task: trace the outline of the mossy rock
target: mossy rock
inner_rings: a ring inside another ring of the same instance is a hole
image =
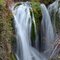
[[[31,2],[32,9],[31,14],[32,16],[32,10],[34,15],[36,25],[37,33],[38,35],[40,32],[40,28],[41,24],[42,16],[40,5],[40,3],[39,2],[35,3],[37,2]],[[32,27],[31,34],[32,45],[35,44],[36,35],[35,34],[34,23],[32,23]]]
[[[3,49],[0,55],[0,57],[2,53],[2,57],[3,59],[1,60],[11,60],[10,56],[11,50],[11,37],[15,36],[14,35],[13,22],[12,16],[13,17],[11,12],[9,10],[5,5],[0,5],[0,46],[4,47],[1,49]]]

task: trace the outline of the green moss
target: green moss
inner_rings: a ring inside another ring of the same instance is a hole
[[[18,3],[15,3],[14,9],[18,6],[22,4],[20,2],[16,2]]]
[[[42,15],[40,7],[40,3],[31,3],[33,12],[34,14],[35,19],[37,27],[37,30],[40,25],[42,17]]]
[[[31,0],[31,2],[40,2],[40,0]]]
[[[16,54],[12,53],[10,55],[11,60],[17,60],[15,55]]]
[[[32,10],[30,10],[31,16],[32,16],[32,11],[34,15],[34,18],[35,18],[36,28],[37,29],[37,33],[39,33],[40,30],[40,26],[41,26],[41,20],[42,20],[42,13],[41,14],[40,3],[39,2],[37,3],[36,2],[31,2],[31,7],[32,7]],[[34,23],[32,23],[32,29],[31,29],[31,40],[32,40],[32,46],[35,43],[35,38],[37,37],[35,36],[35,27],[34,27]],[[33,17],[32,17],[33,18]]]
[[[0,0],[0,3],[1,5],[4,4],[4,0]]]
[[[42,1],[47,7],[50,3],[51,4],[56,0],[42,0]]]

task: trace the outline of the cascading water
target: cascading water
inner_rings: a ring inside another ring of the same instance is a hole
[[[16,31],[17,46],[17,49],[15,54],[17,59],[18,60],[48,60],[43,56],[46,55],[45,56],[49,58],[49,57],[54,55],[55,53],[53,52],[55,52],[53,44],[55,41],[56,34],[55,36],[56,31],[54,30],[55,28],[55,22],[51,20],[56,20],[54,19],[56,18],[51,18],[51,13],[54,8],[54,16],[52,17],[55,17],[55,15],[57,11],[58,10],[60,10],[56,8],[58,8],[58,1],[56,1],[48,7],[48,10],[44,4],[41,4],[40,8],[41,7],[42,16],[41,27],[41,36],[42,46],[42,50],[44,54],[44,55],[42,54],[37,51],[38,49],[38,34],[37,33],[35,20],[31,5],[29,5],[31,4],[27,2],[21,3],[22,4],[16,7],[14,5],[14,9],[12,9],[12,11],[14,18],[15,25]],[[36,49],[32,47],[31,42],[31,37],[32,23],[34,24],[35,34],[35,39],[36,37],[35,41]],[[30,9],[32,12],[32,17],[31,14]],[[56,7],[55,5],[56,3]],[[60,14],[60,11],[59,12]]]
[[[56,1],[48,6],[48,10],[50,15],[53,27],[55,34],[55,38],[57,36],[56,33],[56,14],[58,11],[58,4],[59,0],[56,0]]]
[[[50,57],[51,53],[53,49],[52,46],[53,41],[54,43],[54,33],[53,28],[50,17],[49,13],[45,5],[43,4],[41,4],[41,8],[42,16],[41,29],[41,38],[43,39],[41,39],[43,43],[42,47],[43,46],[42,48],[44,49],[44,53],[45,53],[47,57]]]
[[[16,7],[15,10],[12,10],[14,18],[16,31],[17,36],[16,34],[17,42],[17,49],[16,56],[17,60],[48,60],[34,48],[33,48],[30,43],[31,41],[31,37],[30,39],[31,35],[31,28],[33,20],[31,17],[30,12],[30,8],[32,8],[28,5],[30,4],[25,3],[23,4],[22,4]],[[33,14],[32,17],[34,18]]]
[[[32,57],[30,51],[29,44],[30,36],[31,24],[31,20],[32,22],[31,18],[28,6],[27,7],[23,5],[22,5],[18,6],[18,7],[15,13],[17,14],[14,16],[15,20],[16,27],[17,33],[17,49],[16,56],[18,56],[17,60],[18,60],[19,57],[19,60],[21,59],[22,60],[32,60]]]
[[[59,38],[56,32],[60,32],[58,30],[59,28],[56,29],[56,26],[58,23],[56,25],[56,21],[59,21],[59,23],[60,23],[60,21],[58,20],[60,20],[60,0],[56,0],[56,1],[48,6],[48,10],[51,18],[52,26],[53,24],[54,33],[55,35],[54,36],[55,38],[53,43],[55,43],[57,39],[58,42],[58,39],[56,38]],[[60,49],[59,47],[57,50],[58,45],[58,43],[56,47],[55,45],[55,48],[54,48],[51,56],[50,57],[54,56],[55,54],[55,56],[59,53]]]
[[[56,0],[56,1],[48,6],[48,9],[51,19],[54,30],[55,34],[55,38],[57,36],[56,33],[56,29],[57,31],[56,26],[56,20],[59,20],[59,18],[56,19],[57,13],[59,17],[60,15],[60,0]]]

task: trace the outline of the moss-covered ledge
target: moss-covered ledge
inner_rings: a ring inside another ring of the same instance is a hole
[[[0,60],[13,60],[11,59],[11,55],[12,51],[11,53],[12,48],[10,47],[12,47],[11,44],[11,38],[15,37],[14,36],[14,30],[12,25],[13,25],[12,17],[13,17],[11,13],[8,8],[4,5],[0,5]],[[13,54],[12,53],[12,55],[13,55]]]

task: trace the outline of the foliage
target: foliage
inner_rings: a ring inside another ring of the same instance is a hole
[[[54,0],[31,0],[31,2],[42,2],[47,5],[51,4]]]
[[[4,0],[0,0],[0,3],[1,5],[4,4]]]
[[[40,0],[31,0],[31,2],[40,2]]]
[[[53,0],[44,0],[45,5],[46,4],[49,4],[53,2]]]

